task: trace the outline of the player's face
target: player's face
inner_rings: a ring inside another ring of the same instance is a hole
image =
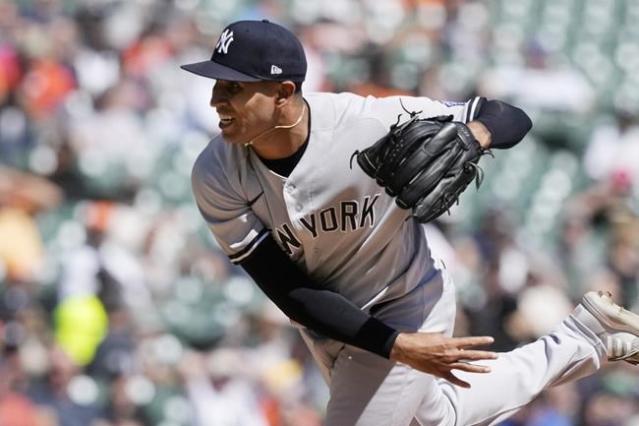
[[[240,82],[217,80],[214,86],[210,105],[216,109],[220,119],[219,126],[226,141],[233,143],[246,143],[256,136],[275,125],[276,117],[276,103],[279,84],[272,82]]]

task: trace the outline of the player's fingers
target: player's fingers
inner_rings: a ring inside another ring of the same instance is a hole
[[[458,386],[465,388],[470,388],[470,384],[460,379],[451,373],[449,372],[445,374],[444,373],[443,378],[452,383]]]
[[[458,362],[450,365],[450,368],[463,371],[474,373],[490,373],[491,371],[490,367],[486,366],[478,365],[462,362]]]
[[[453,342],[457,348],[463,349],[478,346],[488,345],[494,343],[494,338],[489,336],[475,336],[471,337],[452,338]]]
[[[498,355],[496,352],[489,351],[469,350],[463,350],[458,352],[457,360],[468,360],[472,361],[481,360],[488,360],[497,359]]]

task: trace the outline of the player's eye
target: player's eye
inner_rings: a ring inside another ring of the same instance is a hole
[[[234,95],[238,93],[242,90],[242,86],[238,83],[236,82],[230,82],[227,87],[227,90],[229,94]]]

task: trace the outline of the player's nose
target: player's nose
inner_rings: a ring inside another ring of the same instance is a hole
[[[220,105],[228,101],[224,94],[224,91],[217,87],[217,83],[213,88],[211,97],[210,102],[210,106],[217,109]]]

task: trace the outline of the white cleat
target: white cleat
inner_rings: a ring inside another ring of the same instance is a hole
[[[609,361],[618,361],[622,360],[635,365],[639,364],[639,315],[627,310],[613,302],[610,292],[596,291],[592,291],[584,295],[581,304],[599,323],[603,328],[603,332],[598,334],[602,340],[606,348]]]

